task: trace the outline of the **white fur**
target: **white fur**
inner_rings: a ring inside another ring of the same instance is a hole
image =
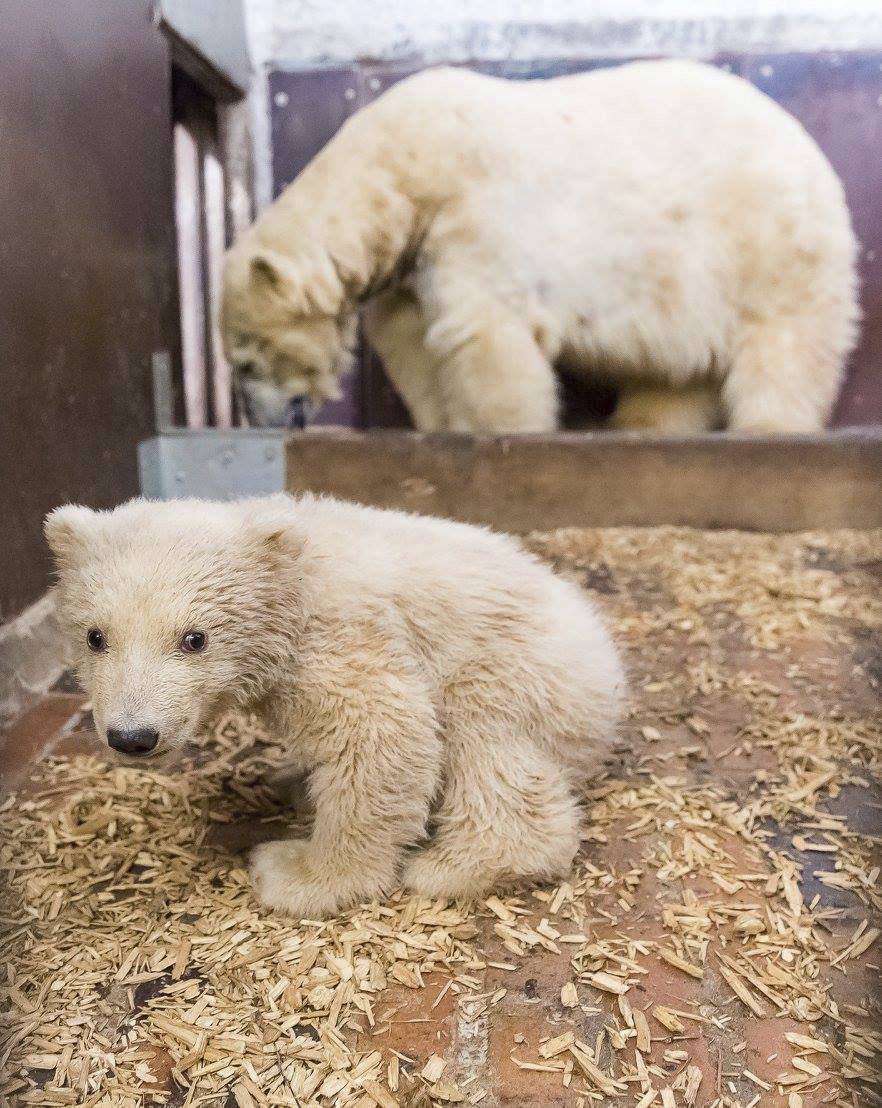
[[[793,118],[748,82],[708,66],[683,61],[650,61],[545,81],[505,81],[453,68],[427,71],[402,82],[352,118],[228,255],[223,329],[230,359],[253,364],[258,379],[284,393],[307,393],[320,400],[343,365],[341,325],[366,298],[368,333],[420,429],[477,432],[546,431],[556,427],[557,403],[552,364],[611,376],[627,386],[619,424],[691,430],[723,423],[737,430],[815,431],[829,416],[856,331],[855,243],[840,182],[814,142]]]
[[[306,772],[316,815],[311,839],[263,844],[252,856],[252,873],[262,902],[295,915],[311,918],[386,892],[399,880],[427,896],[471,895],[515,877],[551,878],[567,872],[579,842],[578,792],[613,736],[625,687],[616,651],[587,598],[505,536],[447,521],[379,511],[333,500],[279,497],[234,503],[134,501],[109,513],[69,507],[50,514],[45,529],[59,568],[58,606],[77,650],[79,673],[92,697],[97,730],[150,728],[160,733],[160,750],[182,744],[220,707],[235,705],[256,709],[289,752],[291,780]],[[183,654],[178,644],[189,629],[208,636],[203,654]],[[105,632],[107,650],[91,654],[85,640],[91,626]]]

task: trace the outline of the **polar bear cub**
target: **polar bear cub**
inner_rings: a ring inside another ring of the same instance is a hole
[[[311,919],[387,893],[398,881],[426,896],[470,896],[511,878],[556,878],[568,871],[579,843],[579,791],[615,732],[624,693],[623,673],[614,645],[586,597],[504,536],[454,522],[362,507],[325,498],[277,496],[231,503],[135,500],[109,512],[66,505],[47,516],[46,535],[57,562],[59,615],[75,646],[78,671],[92,699],[97,730],[116,750],[146,758],[183,744],[219,709],[236,706],[255,709],[288,750],[291,774],[306,774],[315,815],[311,838],[265,842],[252,853],[251,870],[258,897],[269,907]]]

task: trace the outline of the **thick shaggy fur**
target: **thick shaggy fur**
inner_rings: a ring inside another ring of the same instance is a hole
[[[724,425],[743,431],[817,431],[831,411],[856,331],[855,243],[841,184],[815,143],[791,116],[746,81],[711,67],[684,61],[650,61],[545,81],[505,81],[463,70],[434,69],[405,80],[355,115],[228,254],[223,327],[230,360],[250,367],[244,382],[259,418],[277,418],[288,395],[332,396],[358,302],[369,301],[368,332],[419,429],[475,432],[549,431],[557,422],[554,365],[611,376],[622,384],[619,425],[687,432]]]
[[[49,514],[45,531],[57,562],[59,611],[76,647],[78,670],[92,698],[97,730],[150,728],[160,733],[159,751],[182,744],[220,707],[236,705],[256,709],[290,752],[290,777],[306,774],[316,816],[311,839],[263,843],[252,855],[251,868],[258,896],[267,905],[300,917],[319,916],[386,892],[399,881],[425,896],[468,896],[515,877],[553,878],[568,871],[579,842],[578,791],[614,734],[624,689],[617,652],[584,595],[503,536],[451,522],[376,510],[327,499],[278,497],[234,503],[134,501],[108,513],[68,506]],[[178,644],[189,629],[208,636],[204,653],[184,654]],[[91,654],[85,640],[92,626],[105,632],[106,650]]]

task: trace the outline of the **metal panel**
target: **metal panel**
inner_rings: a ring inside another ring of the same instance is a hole
[[[165,433],[139,444],[138,453],[142,496],[163,500],[187,497],[227,500],[279,492],[284,490],[284,431],[243,429],[233,430],[182,430]]]
[[[5,0],[0,38],[0,132],[4,136],[0,181],[0,516],[6,525],[0,556],[0,618],[7,618],[37,598],[49,582],[48,556],[41,535],[41,518],[47,510],[70,499],[102,508],[137,492],[136,443],[154,430],[150,362],[155,351],[177,353],[172,197],[169,42],[153,21],[147,0],[58,0],[54,3]]]

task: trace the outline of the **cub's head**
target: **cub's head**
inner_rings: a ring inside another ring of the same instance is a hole
[[[45,533],[59,573],[56,594],[60,620],[71,640],[77,672],[92,701],[97,730],[112,748],[126,755],[151,756],[183,745],[223,705],[246,704],[264,694],[290,664],[300,626],[297,540],[289,534],[290,508],[250,516],[239,506],[184,500],[166,503],[134,501],[106,513],[70,505],[54,510],[45,520]]]
[[[226,356],[233,368],[236,386],[251,423],[264,426],[302,425],[306,405],[318,407],[327,400],[340,398],[339,379],[349,369],[356,331],[356,314],[332,261],[321,251],[299,261],[275,251],[239,244],[228,253],[225,265],[220,327]]]

